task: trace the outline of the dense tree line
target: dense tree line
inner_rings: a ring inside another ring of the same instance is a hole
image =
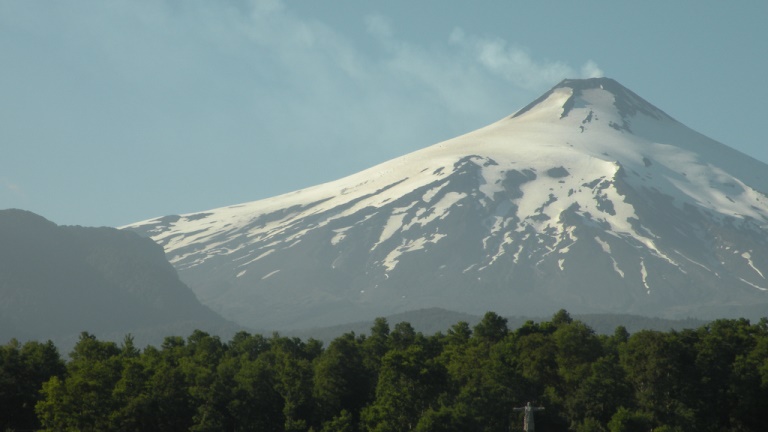
[[[521,414],[512,410],[530,401],[547,409],[536,414],[537,430],[590,432],[677,431],[765,431],[768,420],[768,319],[752,325],[748,320],[718,320],[696,329],[666,332],[641,331],[631,335],[621,326],[610,336],[598,335],[590,328],[561,310],[545,323],[528,322],[512,332],[504,319],[490,311],[474,328],[461,321],[443,333],[425,337],[404,321],[391,328],[385,319],[378,318],[368,335],[343,334],[324,347],[318,340],[237,333],[228,343],[198,330],[186,338],[168,337],[160,347],[135,348],[130,335],[120,344],[100,340],[84,332],[65,364],[52,344],[10,342],[0,350],[0,430],[103,431],[311,431],[319,432],[393,431],[521,431]]]

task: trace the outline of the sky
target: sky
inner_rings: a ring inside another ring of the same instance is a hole
[[[413,1],[147,0],[0,0],[0,208],[25,208],[62,225],[119,226],[159,216],[194,212],[266,198],[333,180],[489,124],[520,109],[565,78],[611,77],[691,128],[763,162],[768,162],[768,141],[765,130],[768,107],[768,34],[766,1],[549,1],[545,2],[428,0]]]

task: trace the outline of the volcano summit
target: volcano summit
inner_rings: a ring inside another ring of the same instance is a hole
[[[610,78],[582,80],[565,80],[520,111],[489,126],[392,160],[339,180],[259,201],[180,216],[166,216],[125,227],[154,239],[201,301],[230,319],[258,329],[294,329],[337,324],[433,306],[476,314],[491,310],[507,315],[547,315],[563,307],[574,313],[629,313],[668,317],[762,316],[768,307],[768,166],[693,131]]]

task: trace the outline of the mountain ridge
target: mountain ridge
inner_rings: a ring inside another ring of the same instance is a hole
[[[559,118],[565,118],[574,107],[584,90],[605,89],[616,97],[614,104],[622,118],[632,117],[639,111],[658,120],[663,118],[676,121],[670,116],[613,79],[605,77],[600,78],[576,79],[564,79],[550,90],[523,108],[511,115],[511,118],[516,118],[526,113],[551,96],[557,89],[566,88],[572,91],[571,96],[563,105],[563,111]]]
[[[105,227],[59,226],[39,215],[23,210],[0,210],[0,323],[0,337],[4,339],[51,339],[63,350],[73,346],[83,330],[111,340],[119,341],[130,332],[139,346],[150,343],[158,344],[169,334],[188,333],[197,328],[227,334],[234,333],[238,327],[220,317],[199,302],[192,292],[180,281],[174,268],[167,262],[162,248],[153,242],[134,233]]]
[[[768,254],[768,241],[764,234],[768,221],[768,166],[689,129],[615,81],[606,79],[566,80],[523,109],[488,126],[383,163],[341,179],[272,198],[193,214],[152,219],[124,227],[157,240],[182,277],[206,304],[234,320],[258,328],[294,328],[335,324],[426,307],[438,307],[473,314],[492,309],[509,316],[521,312],[545,316],[563,307],[574,313],[633,313],[679,317],[696,316],[707,318],[766,303],[768,267],[757,258]]]

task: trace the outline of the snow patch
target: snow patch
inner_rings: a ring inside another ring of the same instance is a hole
[[[755,288],[762,291],[768,291],[768,288],[761,287],[746,280],[740,277],[739,278],[742,282]]]
[[[651,289],[648,283],[648,273],[643,259],[640,261],[640,265],[641,279],[643,284],[646,289],[647,294],[650,294]]]
[[[335,246],[339,244],[346,236],[346,231],[350,229],[352,227],[347,227],[345,228],[337,229],[332,231],[336,234],[335,235],[331,240],[331,244]]]
[[[684,258],[688,261],[704,269],[709,272],[713,271],[712,270],[703,264],[700,263],[686,256],[679,252],[680,251],[675,250],[676,253]]]
[[[281,271],[279,269],[271,272],[262,277],[261,280],[265,280],[269,278],[275,274]]]
[[[755,266],[753,261],[752,260],[750,252],[745,252],[741,254],[741,257],[747,260],[748,264],[755,272],[759,274],[761,278],[765,279],[765,277],[761,271]]]
[[[404,211],[399,213],[393,213],[390,217],[386,223],[383,228],[380,236],[376,244],[373,245],[372,249],[374,249],[385,241],[392,237],[394,233],[401,229],[403,225],[403,221],[407,214]]]
[[[244,263],[239,265],[238,267],[244,267],[267,256],[268,256],[275,252],[275,249],[270,249],[265,252],[262,253],[256,257]]]
[[[436,243],[441,239],[447,236],[444,234],[435,233],[428,238],[424,237],[413,240],[406,240],[404,239],[400,246],[390,251],[382,263],[388,273],[394,270],[398,263],[401,255],[408,252],[424,249],[426,245]]]
[[[598,237],[596,235],[594,238],[596,242],[600,245],[602,249],[609,257],[611,259],[613,268],[616,273],[620,275],[621,279],[625,277],[625,273],[621,270],[617,262],[611,253],[611,249],[609,244]]]

